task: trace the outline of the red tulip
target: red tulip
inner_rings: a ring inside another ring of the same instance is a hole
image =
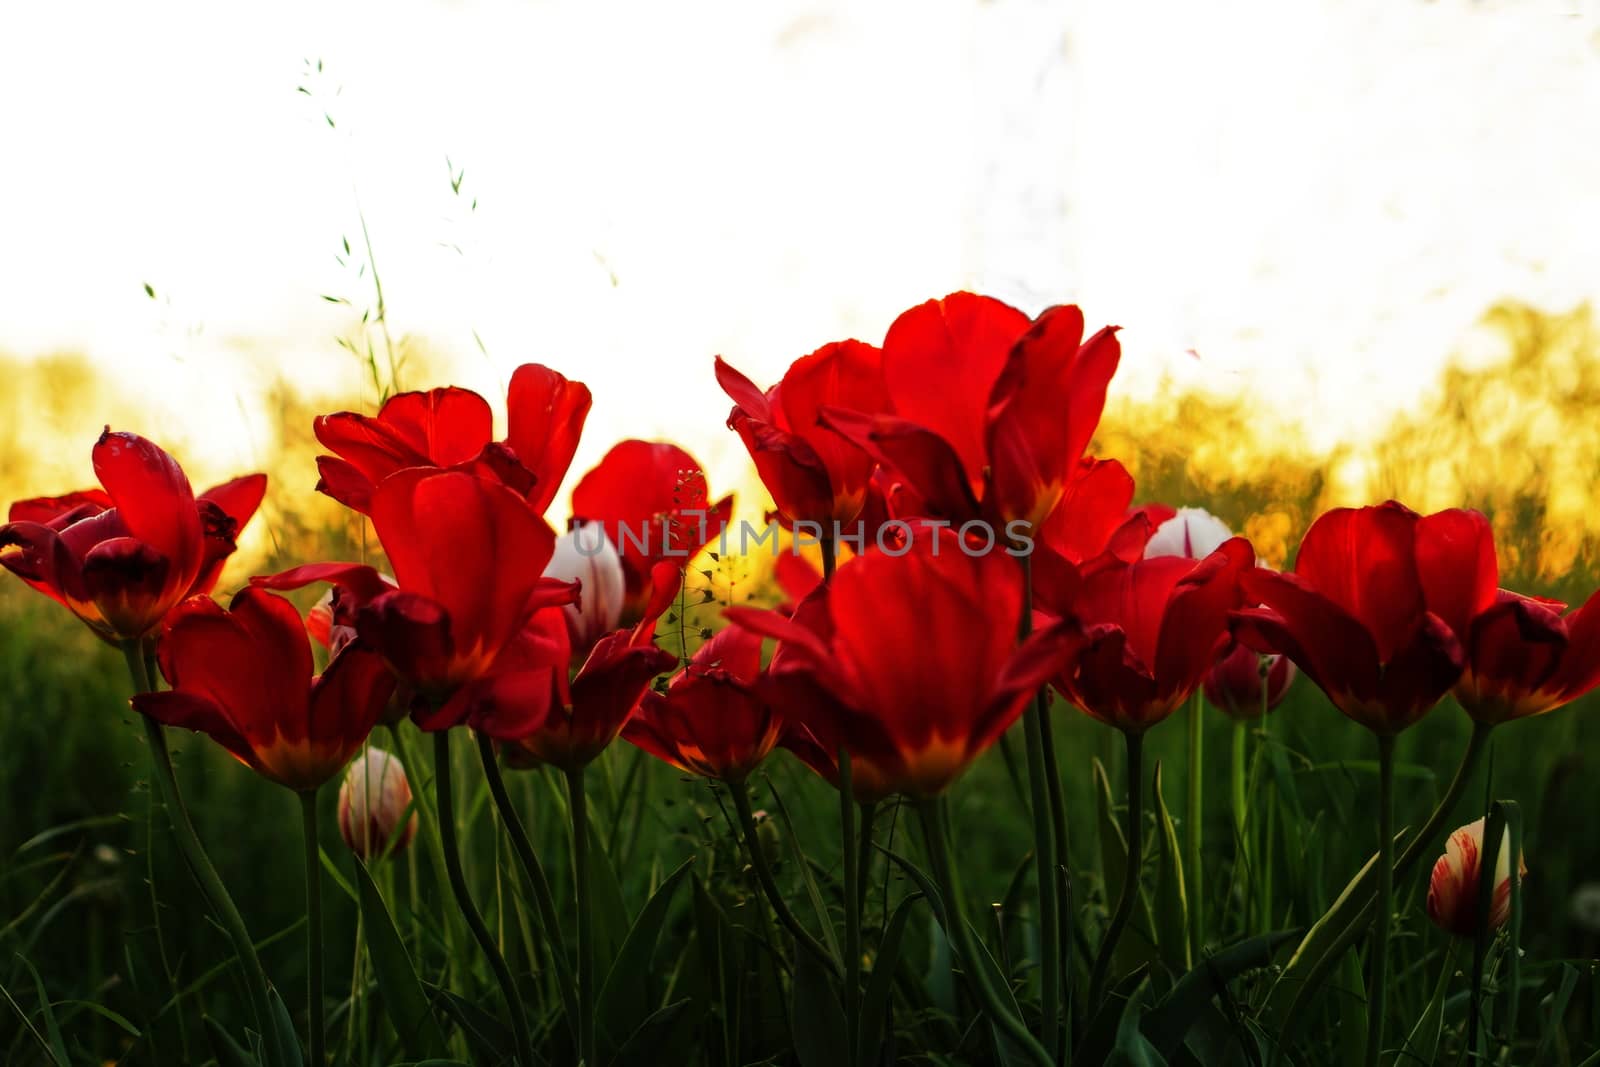
[[[1381,735],[1394,735],[1419,720],[1460,677],[1463,661],[1461,645],[1448,625],[1429,609],[1418,572],[1420,516],[1394,501],[1375,507],[1333,509],[1318,518],[1304,538],[1291,575],[1255,568],[1243,578],[1247,599],[1263,605],[1234,613],[1234,635],[1257,651],[1282,653],[1295,662],[1345,715]],[[1465,576],[1473,571],[1475,547],[1437,545],[1438,562]]]
[[[357,644],[348,646],[332,659],[322,675],[315,677],[311,644],[298,611],[287,600],[252,586],[237,594],[226,612],[207,596],[188,599],[172,613],[158,648],[160,668],[173,689],[134,696],[135,709],[164,724],[203,732],[260,775],[295,791],[313,790],[337,774],[362,746],[382,711],[395,683],[380,657]]]
[[[735,404],[727,425],[738,432],[784,519],[817,522],[831,529],[831,523],[851,524],[860,514],[875,461],[858,447],[818,421],[825,407],[840,407],[865,412],[882,412],[887,402],[883,381],[881,352],[872,345],[852,340],[829,344],[793,363],[779,384],[764,392],[719,357],[715,363],[717,380]]]
[[[536,512],[544,513],[570,465],[591,401],[588,389],[539,364],[526,364],[515,370],[508,394],[508,437],[502,444],[492,441],[493,419],[489,403],[473,391],[452,387],[397,394],[386,401],[376,418],[346,411],[317,418],[313,426],[318,440],[337,455],[318,457],[319,491],[366,515],[371,511],[374,490],[387,476],[412,467],[454,469],[500,480],[526,497]]]
[[[698,649],[688,665],[674,677],[665,692],[646,692],[637,711],[623,731],[624,739],[662,760],[692,774],[728,781],[742,781],[763,761],[777,743],[781,721],[758,692],[757,684],[761,671],[761,637],[756,633],[730,626],[715,635]]]
[[[608,539],[617,547],[626,572],[627,600],[625,616],[637,618],[649,599],[655,565],[670,560],[680,567],[721,535],[730,518],[734,498],[730,495],[710,505],[703,472],[696,459],[674,444],[629,439],[616,444],[578,483],[571,498],[574,522],[592,521],[601,523]]]
[[[1426,906],[1429,918],[1444,931],[1460,938],[1475,938],[1478,927],[1477,913],[1481,880],[1483,841],[1486,820],[1481,818],[1456,830],[1447,841],[1446,852],[1436,863],[1431,874]],[[1504,925],[1510,915],[1510,835],[1507,829],[1497,850],[1493,896],[1487,914],[1487,930],[1492,932]],[[1526,875],[1526,866],[1518,856],[1519,874]]]
[[[1203,685],[1205,700],[1235,720],[1250,720],[1260,718],[1263,714],[1261,665],[1267,660],[1266,689],[1266,711],[1275,708],[1284,698],[1296,675],[1294,664],[1282,655],[1263,655],[1244,645],[1235,642],[1207,671]]]
[[[1565,615],[1562,602],[1526,596],[1498,588],[1498,568],[1489,521],[1476,511],[1451,510],[1424,517],[1418,524],[1418,571],[1429,606],[1453,630],[1463,645],[1466,666],[1453,691],[1457,700],[1473,719],[1489,726],[1554,710],[1574,700],[1600,685],[1600,595],[1592,595],[1581,608]]]
[[[510,756],[514,762],[540,761],[564,770],[576,770],[593,761],[617,738],[636,710],[654,678],[679,663],[676,655],[652,643],[656,621],[672,602],[678,588],[679,574],[671,563],[657,564],[651,594],[642,620],[633,629],[613,631],[597,642],[569,681],[568,656],[547,657],[538,653],[541,647],[567,648],[568,630],[565,620],[555,611],[541,611],[507,655],[513,661],[504,678],[483,688],[479,713],[488,723],[538,721],[534,729],[503,730],[500,735],[514,742]]]
[[[1153,505],[1129,510],[1135,483],[1120,461],[1085,458],[1080,460],[1065,488],[1060,501],[1037,532],[1037,550],[1041,548],[1074,565],[1138,560],[1160,521],[1151,519]]]
[[[1081,586],[1067,599],[1089,638],[1074,668],[1055,678],[1056,687],[1086,713],[1123,731],[1142,732],[1164,719],[1195,691],[1227,639],[1228,612],[1239,604],[1239,577],[1251,568],[1255,556],[1248,540],[1232,537],[1201,561],[1168,556],[1109,566],[1085,575]]]
[[[553,552],[555,534],[521,497],[503,484],[463,473],[420,468],[387,477],[372,497],[372,521],[399,585],[393,589],[373,567],[344,563],[311,564],[254,582],[270,588],[285,589],[325,581],[341,587],[333,608],[335,621],[353,625],[364,641],[379,651],[395,671],[429,706],[415,717],[424,729],[442,729],[465,721],[473,698],[462,689],[495,673],[501,654],[540,608],[572,601],[573,586],[541,576]]]
[[[210,592],[235,544],[235,536],[259,506],[267,482],[264,475],[254,474],[219,485],[196,500],[181,468],[164,450],[140,436],[106,430],[93,449],[94,467],[104,489],[18,502],[10,507],[9,522],[0,528],[0,563],[38,590],[65,605],[102,637],[112,642],[143,639],[157,631],[170,610],[187,596]]]
[[[957,292],[908,310],[892,324],[884,341],[882,360],[890,413],[828,407],[822,419],[904,477],[935,516],[959,522],[983,517],[997,524],[1019,519],[1037,528],[1056,506],[1099,422],[1107,387],[1121,356],[1114,329],[1106,328],[1083,343],[1083,314],[1074,306],[1050,307],[1035,320],[995,299]]]
[[[953,535],[919,538],[903,556],[869,551],[839,570],[830,584],[818,589],[791,618],[776,612],[736,608],[726,611],[733,623],[781,641],[771,672],[777,685],[807,689],[823,698],[812,709],[831,708],[839,738],[852,754],[852,765],[884,791],[926,797],[940,793],[1015,721],[1034,692],[1073,656],[1082,638],[1075,624],[1063,620],[1034,633],[1018,649],[1014,636],[1022,602],[1020,571],[1004,553],[968,556]]]

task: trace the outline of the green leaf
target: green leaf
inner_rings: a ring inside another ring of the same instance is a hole
[[[1406,1039],[1402,1052],[1396,1062],[1403,1063],[1431,1064],[1436,1061],[1437,1050],[1442,1028],[1444,1005],[1455,966],[1452,943],[1447,944],[1441,971],[1428,1005],[1420,1016]],[[1542,1058],[1536,1062],[1546,1062]]]
[[[883,1063],[881,1052],[891,1009],[891,996],[906,928],[914,905],[922,898],[920,894],[912,894],[902,899],[888,921],[864,991],[861,1009],[859,1063]]]
[[[767,787],[771,793],[784,829],[783,837],[789,847],[792,862],[799,870],[809,899],[818,918],[823,942],[835,960],[841,960],[843,956],[835,931],[831,915],[813,876],[786,805],[769,775],[766,779]]]
[[[67,1054],[60,1028],[41,976],[32,963],[19,953],[16,957],[32,976],[39,1005],[39,1010],[45,1026],[50,1053],[60,1067],[70,1067],[70,1060]]]
[[[1127,842],[1118,820],[1108,776],[1103,765],[1096,759],[1093,764],[1096,789],[1103,885],[1108,911],[1114,906],[1125,876],[1128,855]],[[1148,900],[1141,882],[1134,912],[1114,953],[1112,973],[1131,973],[1142,964],[1155,962],[1160,958],[1153,940],[1154,922]]]
[[[1356,951],[1346,951],[1340,964],[1339,986],[1335,994],[1338,999],[1337,1047],[1339,1063],[1349,1067],[1359,1067],[1365,1060],[1364,1036],[1368,1028],[1367,997],[1362,967]]]
[[[303,1067],[303,1059],[298,1035],[289,1013],[280,995],[275,987],[269,987],[268,995],[272,1026],[277,1043],[277,1057],[276,1062],[284,1067]]]
[[[687,997],[665,1005],[650,1013],[626,1039],[612,1060],[612,1064],[655,1064],[660,1062],[662,1041],[680,1021],[691,1002]]]
[[[1144,1035],[1141,1028],[1144,1003],[1148,994],[1148,984],[1143,984],[1135,991],[1134,995],[1125,1005],[1118,1022],[1114,1046],[1107,1061],[1108,1067],[1166,1067],[1167,1060]]]
[[[255,1058],[241,1046],[210,1016],[204,1016],[203,1022],[212,1051],[220,1067],[260,1067]]]
[[[627,909],[619,881],[604,849],[595,820],[591,818],[589,829],[589,871],[595,941],[595,959],[598,966],[608,966],[616,959],[630,927]]]
[[[1105,1064],[1119,1041],[1123,1016],[1148,979],[1151,965],[1143,964],[1112,987],[1088,1024],[1074,1053],[1074,1063]]]
[[[693,864],[692,858],[683,863],[665,880],[646,904],[628,933],[601,987],[597,1001],[596,1023],[601,1039],[609,1041],[612,1049],[620,1049],[654,1009],[649,995],[652,958],[673,897]]]
[[[799,953],[796,958],[792,992],[793,1037],[796,1055],[801,1067],[835,1067],[850,1062],[845,1015],[825,970],[809,953]]]
[[[1579,972],[1570,964],[1563,962],[1559,987],[1551,1002],[1548,1020],[1541,1028],[1542,1034],[1538,1050],[1532,1062],[1537,1063],[1551,1063],[1553,1059],[1551,1047],[1562,1028],[1568,1005],[1579,981]]]
[[[1247,971],[1268,966],[1277,950],[1300,935],[1300,930],[1285,930],[1256,936],[1236,943],[1208,956],[1181,978],[1159,1003],[1146,1014],[1143,1024],[1144,1032],[1160,1055],[1169,1058],[1176,1054],[1191,1028],[1214,997],[1225,990],[1227,984]]]
[[[354,867],[365,939],[384,1008],[394,1026],[407,1057],[417,1060],[446,1054],[446,1042],[427,997],[380,893],[364,864],[356,860]]]
[[[1154,912],[1155,931],[1162,959],[1171,970],[1180,974],[1192,968],[1188,932],[1188,904],[1182,857],[1174,825],[1164,799],[1162,784],[1161,766],[1158,761],[1154,770],[1153,783],[1156,814],[1156,837],[1158,857]]]

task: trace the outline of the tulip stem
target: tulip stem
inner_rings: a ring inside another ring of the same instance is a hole
[[[842,745],[838,749],[838,792],[842,845],[843,881],[846,941],[845,946],[845,1001],[847,1044],[850,1065],[857,1063],[859,1056],[861,959],[862,954],[861,903],[859,894],[860,872],[851,759],[848,749]]]
[[[415,794],[416,805],[421,811],[422,835],[428,852],[436,883],[442,885],[448,882],[447,865],[444,854],[437,807],[427,789],[418,788]],[[400,722],[387,726],[404,767],[419,768],[422,764],[413,756],[413,749]],[[441,921],[447,968],[456,962],[456,924],[446,914]],[[420,901],[414,898],[412,904],[414,918],[420,910]]]
[[[943,898],[943,927],[958,953],[967,977],[975,987],[991,1023],[1027,1054],[1032,1061],[1045,1067],[1053,1067],[1055,1059],[1052,1053],[1028,1031],[1025,1025],[1009,1007],[981,961],[985,949],[979,944],[965,917],[959,875],[948,840],[948,822],[941,799],[933,798],[919,801],[918,806],[935,881]]]
[[[181,852],[215,915],[226,930],[244,973],[258,1028],[263,1035],[269,1064],[287,1062],[289,1052],[281,1047],[270,1004],[268,982],[255,946],[242,917],[200,842],[180,793],[163,726],[148,716],[140,714],[151,754],[154,773]],[[154,692],[153,680],[146,668],[141,642],[129,641],[121,645],[135,690],[139,693]]]
[[[1130,917],[1139,894],[1142,862],[1142,733],[1124,730],[1127,754],[1128,798],[1126,829],[1126,864],[1123,883],[1117,906],[1104,936],[1092,968],[1089,987],[1089,1002],[1091,1012],[1098,1006],[1116,946]]]
[[[1393,771],[1395,738],[1391,735],[1381,734],[1377,737],[1379,754],[1379,849],[1376,923],[1373,932],[1369,1005],[1365,1063],[1370,1067],[1377,1067],[1380,1061],[1386,1010],[1387,978],[1387,960],[1392,909],[1394,869],[1393,814]]]
[[[1063,1001],[1063,962],[1067,955],[1063,950],[1060,884],[1057,875],[1060,864],[1066,863],[1065,816],[1045,693],[1041,689],[1024,712],[1024,730],[1034,836],[1036,877],[1039,899],[1040,926],[1039,959],[1041,989],[1042,1043],[1054,1055],[1060,1047],[1059,1032]],[[1023,554],[1020,558],[1023,586],[1022,602],[1018,628],[1019,642],[1032,633],[1032,579],[1031,556]]]
[[[558,984],[574,1041],[578,1040],[580,1010],[571,965],[560,938],[561,926],[550,883],[506,788],[497,760],[492,739],[485,734],[477,733],[477,745],[486,780],[535,902],[539,926],[556,971]]]
[[[308,1039],[309,1057],[313,1067],[322,1067],[326,1062],[325,1049],[323,930],[320,885],[320,850],[318,840],[317,789],[300,792],[305,855],[308,973]]]
[[[1394,867],[1394,877],[1404,878],[1412,866],[1421,856],[1449,817],[1464,791],[1488,743],[1492,726],[1476,721],[1463,757],[1445,793],[1418,833],[1408,841]],[[1308,1016],[1313,998],[1343,955],[1364,933],[1375,912],[1375,904],[1369,900],[1312,966],[1292,999],[1285,1017],[1288,1021],[1279,1042],[1286,1048],[1298,1031],[1298,1021]],[[1288,972],[1279,981],[1292,980]]]
[[[1185,830],[1187,856],[1185,866],[1188,884],[1188,911],[1190,922],[1190,956],[1197,964],[1200,960],[1204,941],[1205,912],[1203,898],[1203,879],[1201,869],[1203,833],[1203,767],[1204,709],[1202,696],[1197,690],[1190,700],[1188,739],[1188,792],[1187,823]]]
[[[435,787],[437,798],[438,821],[448,878],[457,903],[468,926],[495,975],[504,999],[517,1050],[519,1063],[528,1067],[535,1063],[530,1037],[513,976],[493,936],[471,898],[461,866],[453,812],[450,742],[448,729],[434,732]]]
[[[828,951],[797,919],[786,903],[777,885],[758,837],[747,786],[743,781],[727,782],[751,864],[760,885],[781,925],[788,930],[798,946],[809,953],[820,962],[837,978],[840,973],[839,964]]]
[[[583,767],[566,770],[572,828],[572,850],[575,897],[578,917],[578,959],[577,963],[579,1012],[578,1020],[580,1060],[586,1067],[595,1067],[594,972],[595,965],[592,902],[590,893],[588,816]]]

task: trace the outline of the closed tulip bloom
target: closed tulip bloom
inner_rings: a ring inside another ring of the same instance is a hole
[[[1451,510],[1424,517],[1419,524],[1419,572],[1429,604],[1457,635],[1464,648],[1465,667],[1452,692],[1472,719],[1491,726],[1557,709],[1600,686],[1600,595],[1592,595],[1582,607],[1567,614],[1563,603],[1498,589],[1498,568],[1491,528],[1486,518],[1476,511]],[[1461,556],[1469,556],[1474,565],[1464,569],[1458,564]]]
[[[1175,514],[1159,525],[1145,545],[1144,554],[1146,558],[1158,556],[1175,556],[1192,559],[1203,559],[1234,535],[1223,521],[1202,508],[1184,507],[1176,509]]]
[[[1478,927],[1477,914],[1481,881],[1485,820],[1481,818],[1454,831],[1447,841],[1445,853],[1437,861],[1431,874],[1426,905],[1429,918],[1445,932],[1461,938],[1475,938]],[[1505,830],[1496,858],[1494,888],[1487,916],[1487,929],[1492,932],[1505,924],[1510,913],[1510,880],[1511,846],[1509,830]],[[1526,875],[1526,865],[1518,856],[1519,877]]]
[[[346,411],[316,418],[313,428],[319,441],[336,455],[318,457],[319,491],[364,514],[370,514],[375,489],[386,477],[410,468],[456,469],[499,480],[523,495],[537,513],[547,510],[570,464],[590,406],[589,389],[539,364],[526,364],[515,370],[507,396],[508,434],[503,442],[492,441],[493,419],[489,403],[474,391],[453,387],[398,394],[387,400],[376,417]]]
[[[763,761],[777,743],[782,722],[758,691],[762,640],[757,633],[729,626],[703,644],[683,670],[673,677],[665,692],[646,691],[638,710],[623,731],[624,739],[662,760],[692,774],[727,781],[742,781]]]
[[[982,517],[1000,525],[1016,519],[1038,527],[1055,508],[1099,422],[1108,385],[1121,356],[1114,328],[1103,329],[1084,342],[1082,312],[1073,306],[1052,307],[1034,319],[996,299],[961,292],[908,309],[890,327],[882,348],[883,375],[888,401],[888,412],[826,408],[822,420],[861,446],[909,482],[931,515],[959,522]]]
[[[1284,699],[1297,673],[1293,663],[1282,655],[1270,654],[1265,656],[1246,646],[1235,642],[1207,671],[1202,685],[1206,701],[1236,720],[1252,720],[1262,717],[1262,665],[1266,663],[1266,711],[1272,710]]]
[[[1083,635],[1071,620],[1050,624],[1017,646],[1014,633],[1022,602],[1021,576],[1015,561],[1000,552],[969,557],[949,532],[939,540],[921,538],[902,556],[870,551],[839,570],[829,585],[818,588],[791,617],[776,612],[734,608],[726,612],[734,623],[780,641],[779,677],[826,695],[838,739],[870,772],[881,790],[923,799],[941,793],[1015,721],[1034,692],[1075,655]]]
[[[553,554],[544,572],[547,578],[578,582],[581,588],[580,601],[564,608],[572,649],[579,654],[587,653],[603,636],[619,627],[623,613],[626,579],[620,555],[605,533],[601,523],[577,523],[570,531],[556,540]]]
[[[378,654],[357,645],[348,645],[316,676],[310,640],[298,611],[287,600],[253,586],[238,592],[227,611],[205,596],[188,599],[173,612],[158,647],[159,668],[173,689],[134,696],[135,709],[166,725],[203,732],[263,777],[296,791],[310,791],[336,775],[362,746],[391,694],[395,682]]]
[[[341,836],[354,854],[365,861],[405,850],[416,832],[417,816],[412,807],[412,792],[403,766],[398,758],[379,748],[369,747],[347,769],[339,791],[337,815]]]
[[[720,536],[732,513],[733,497],[729,495],[711,504],[701,466],[691,455],[674,444],[629,439],[616,444],[579,482],[572,493],[572,511],[575,521],[599,523],[621,557],[626,580],[625,623],[640,618],[651,596],[654,567],[664,561],[681,567]]]
[[[404,471],[387,478],[373,495],[372,521],[399,585],[395,589],[370,566],[348,563],[311,564],[254,582],[270,588],[294,588],[320,581],[340,586],[334,619],[346,620],[424,702],[414,717],[423,730],[443,729],[466,721],[471,699],[462,690],[494,674],[500,655],[540,608],[570,603],[577,590],[569,584],[542,575],[554,549],[555,535],[519,494],[498,482],[463,473],[422,468]]]
[[[1434,566],[1466,577],[1481,563],[1476,546],[1438,542],[1419,548],[1418,524],[1421,516],[1392,500],[1376,507],[1334,509],[1317,518],[1302,542],[1292,574],[1253,568],[1243,579],[1247,599],[1262,606],[1236,611],[1232,625],[1237,638],[1258,651],[1282,653],[1295,662],[1345,715],[1380,735],[1394,735],[1422,718],[1459,679],[1463,664],[1462,647],[1449,625],[1430,609],[1419,574],[1419,551],[1433,554]]]
[[[825,407],[840,407],[863,412],[882,412],[886,404],[881,352],[872,345],[853,340],[831,343],[794,362],[779,383],[764,392],[718,356],[715,364],[717,381],[735,404],[727,425],[739,434],[781,515],[789,521],[804,520],[825,524],[854,522],[860,513],[876,462],[866,452],[818,421]]]
[[[267,483],[264,475],[250,475],[219,486],[196,498],[180,466],[163,449],[135,434],[105,431],[93,449],[93,466],[103,488],[18,502],[10,507],[9,522],[0,527],[0,564],[68,608],[100,636],[111,642],[143,639],[156,633],[170,611],[186,597],[211,591],[227,558],[234,550],[237,533],[258,508]]]
[[[1164,719],[1194,692],[1227,640],[1228,613],[1239,604],[1239,580],[1254,564],[1254,551],[1244,538],[1230,538],[1200,561],[1165,555],[1102,568],[1085,576],[1079,589],[1065,598],[1089,637],[1074,666],[1054,679],[1055,686],[1085,713],[1121,730],[1140,733]]]

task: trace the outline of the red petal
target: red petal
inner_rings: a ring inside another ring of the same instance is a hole
[[[1386,662],[1411,636],[1425,607],[1415,559],[1417,514],[1392,501],[1377,507],[1333,509],[1319,517],[1304,537],[1294,570],[1323,596],[1360,622],[1376,643],[1380,662]]]
[[[1121,463],[1115,460],[1085,459],[1079,463],[1059,502],[1036,534],[1041,541],[1070,562],[1079,563],[1095,557],[1110,547],[1113,538],[1128,521],[1126,512],[1134,492],[1134,480]],[[1142,555],[1143,543],[1128,557],[1130,561]]]
[[[1452,509],[1425,516],[1416,522],[1416,566],[1428,608],[1442,619],[1464,643],[1471,631],[1472,619],[1495,604],[1498,585],[1498,569],[1492,530],[1487,519],[1476,510]]]
[[[130,433],[103,432],[93,451],[95,472],[114,504],[124,526],[132,537],[148,545],[168,561],[170,568],[167,581],[173,601],[185,594],[200,572],[204,549],[202,528],[193,492],[184,473],[170,455],[146,439]]]
[[[889,328],[882,348],[883,377],[894,413],[946,440],[971,482],[972,495],[981,495],[981,475],[989,462],[987,424],[989,400],[1011,347],[1028,328],[1029,320],[1022,312],[993,299],[959,291],[941,300],[932,300],[904,312]]]
[[[1256,567],[1240,577],[1247,599],[1266,605],[1265,609],[1249,609],[1232,613],[1234,636],[1257,651],[1282,653],[1294,661],[1338,706],[1349,697],[1365,701],[1377,693],[1380,669],[1377,648],[1370,634],[1342,608],[1295,575],[1280,574]]]
[[[48,525],[58,530],[72,521],[98,513],[114,506],[110,496],[99,488],[70,493],[59,497],[43,497],[14,502],[9,508],[8,521],[13,522],[30,522]]]
[[[508,443],[519,460],[537,478],[528,497],[530,505],[541,514],[549,507],[566,475],[579,442],[591,403],[591,393],[584,383],[570,381],[557,372],[539,364],[524,364],[514,372],[508,393]]]
[[[1255,566],[1255,552],[1246,538],[1233,537],[1192,568],[1175,589],[1162,621],[1159,650],[1154,663],[1156,680],[1163,695],[1182,701],[1197,687],[1228,637],[1228,612],[1240,605],[1239,575]]]
[[[922,500],[922,509],[929,515],[959,522],[979,516],[978,493],[981,489],[981,466],[975,483],[949,441],[932,430],[903,418],[891,415],[866,415],[838,408],[827,408],[820,415],[822,424],[844,436],[900,475]],[[906,512],[896,508],[896,518],[906,517]]]
[[[735,415],[740,414],[763,423],[773,424],[773,414],[766,394],[747,377],[723,360],[721,356],[716,356],[713,364],[716,380],[723,390],[736,405],[734,416],[730,415],[729,424],[731,428]]]

